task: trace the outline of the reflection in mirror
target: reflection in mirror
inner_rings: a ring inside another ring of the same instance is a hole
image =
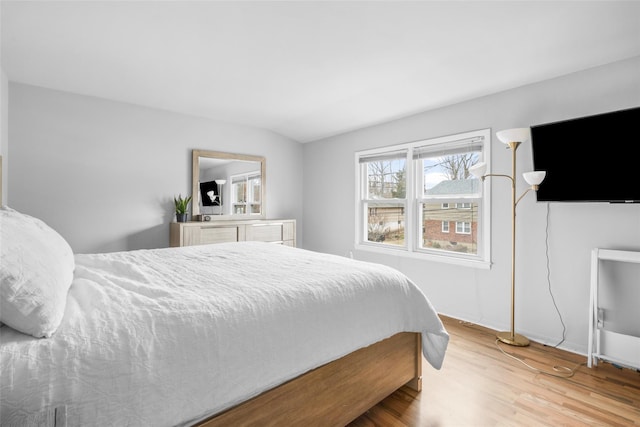
[[[214,220],[222,219],[255,218],[265,218],[265,193],[266,169],[264,157],[200,150],[193,150],[192,157],[192,218],[197,221],[202,215],[205,219]]]

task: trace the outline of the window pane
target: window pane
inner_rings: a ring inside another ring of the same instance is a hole
[[[245,203],[246,201],[246,181],[242,180],[243,181],[237,181],[233,183],[234,189],[233,187],[234,201],[236,203]]]
[[[419,169],[423,171],[422,178],[422,197],[433,197],[471,195],[477,196],[480,190],[479,181],[468,172],[468,168],[473,165],[478,161],[480,154],[479,150],[471,152],[443,155],[439,153],[435,153],[430,157],[423,157],[418,161]]]
[[[442,203],[421,203],[422,219],[422,232],[421,247],[427,249],[457,252],[471,254],[477,254],[477,221],[478,203],[470,203],[468,208],[453,207],[457,204],[449,204],[449,209],[442,209]],[[445,231],[443,224],[452,222],[455,223],[455,233]]]
[[[384,205],[369,205],[367,209],[367,241],[392,245],[405,246],[405,209],[403,204],[386,204]]]
[[[405,173],[406,159],[402,159],[382,160],[378,161],[366,162],[367,174],[367,199],[405,198],[406,192],[406,182]]]
[[[252,197],[251,199],[253,203],[260,203],[261,189],[260,190],[261,185],[261,181],[260,177],[252,177],[249,179],[249,183],[252,193]]]

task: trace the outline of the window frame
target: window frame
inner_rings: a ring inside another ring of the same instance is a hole
[[[413,159],[415,148],[441,144],[446,151],[448,143],[452,148],[456,142],[473,138],[482,138],[479,162],[485,162],[490,172],[491,146],[491,130],[487,128],[461,133],[361,151],[355,153],[356,188],[355,195],[355,249],[366,251],[441,262],[487,269],[491,266],[490,238],[491,234],[491,223],[490,219],[491,199],[490,185],[485,185],[481,181],[479,189],[480,196],[477,200],[478,205],[477,234],[477,254],[471,254],[443,251],[429,251],[419,247],[422,243],[421,238],[422,226],[420,222],[421,214],[419,209],[424,200],[417,190],[423,178],[416,167],[418,160]],[[384,199],[385,202],[403,200],[405,204],[405,243],[402,247],[367,241],[367,202],[370,202],[363,193],[363,183],[367,183],[366,168],[361,166],[363,158],[381,156],[400,151],[406,151],[405,175],[406,183],[405,199]],[[461,206],[470,200],[450,198],[442,201],[442,206]],[[457,227],[453,228],[450,223],[449,232],[457,233]],[[472,231],[474,224],[468,223]]]

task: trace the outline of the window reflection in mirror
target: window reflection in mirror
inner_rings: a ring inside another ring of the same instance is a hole
[[[234,175],[231,177],[232,189],[232,199],[231,203],[232,207],[233,214],[247,214],[258,215],[262,212],[261,189],[261,175],[255,171],[248,172]]]
[[[194,220],[204,219],[213,220],[225,219],[252,218],[259,219],[265,217],[265,157],[201,150],[193,150],[192,195],[193,193],[192,212]]]

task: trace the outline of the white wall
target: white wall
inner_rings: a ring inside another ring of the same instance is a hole
[[[0,184],[0,205],[4,205],[7,199],[8,181],[7,177],[8,173],[7,163],[8,159],[8,137],[7,133],[8,127],[8,95],[8,80],[6,76],[0,58],[0,159],[1,163]],[[1,12],[2,8],[0,8],[0,19],[1,17]],[[1,30],[0,32],[0,42],[1,40]]]
[[[76,253],[105,252],[146,248],[165,247],[169,245],[169,223],[174,220],[173,197],[178,194],[191,194],[191,149],[202,149],[265,156],[267,169],[267,218],[296,218],[301,228],[302,200],[302,144],[268,131],[214,121],[10,82],[9,87],[9,144],[11,151],[11,167],[9,171],[10,196],[7,204],[15,209],[42,219],[65,237]],[[298,238],[302,242],[302,233],[299,229]]]
[[[9,157],[8,148],[8,79],[0,66],[0,156],[2,156],[2,175],[0,180],[2,187],[0,193],[2,196],[0,199],[0,204],[6,204],[8,193],[8,161]]]
[[[495,137],[495,132],[502,129],[527,126],[636,106],[640,106],[640,56],[629,60],[500,93],[304,145],[305,196],[304,205],[305,248],[342,255],[352,252],[355,235],[355,188],[354,151],[486,128],[492,129],[492,172],[510,173],[511,154]],[[551,288],[566,327],[566,340],[560,347],[583,353],[587,350],[590,255],[592,248],[598,247],[640,250],[640,204],[633,205],[537,203],[530,194],[518,204],[516,280],[516,330],[532,339],[556,346],[562,339],[562,326],[549,292]],[[510,330],[510,193],[508,184],[492,180],[492,269],[484,270],[354,250],[355,258],[388,264],[404,272],[420,286],[440,313],[502,330]],[[530,145],[518,148],[518,171],[532,170]],[[584,171],[585,181],[577,185],[593,185],[588,176],[589,165],[566,165],[574,168],[578,177]],[[580,141],[567,141],[566,149],[598,149],[582,145]],[[547,281],[547,256],[549,257],[550,281]],[[527,184],[518,182],[518,195]],[[638,141],[618,142],[624,144],[638,146]],[[547,225],[549,249],[546,253],[546,229]],[[625,155],[624,145],[620,145],[621,155]],[[630,279],[638,284],[638,275]],[[610,147],[612,141],[602,141]]]

